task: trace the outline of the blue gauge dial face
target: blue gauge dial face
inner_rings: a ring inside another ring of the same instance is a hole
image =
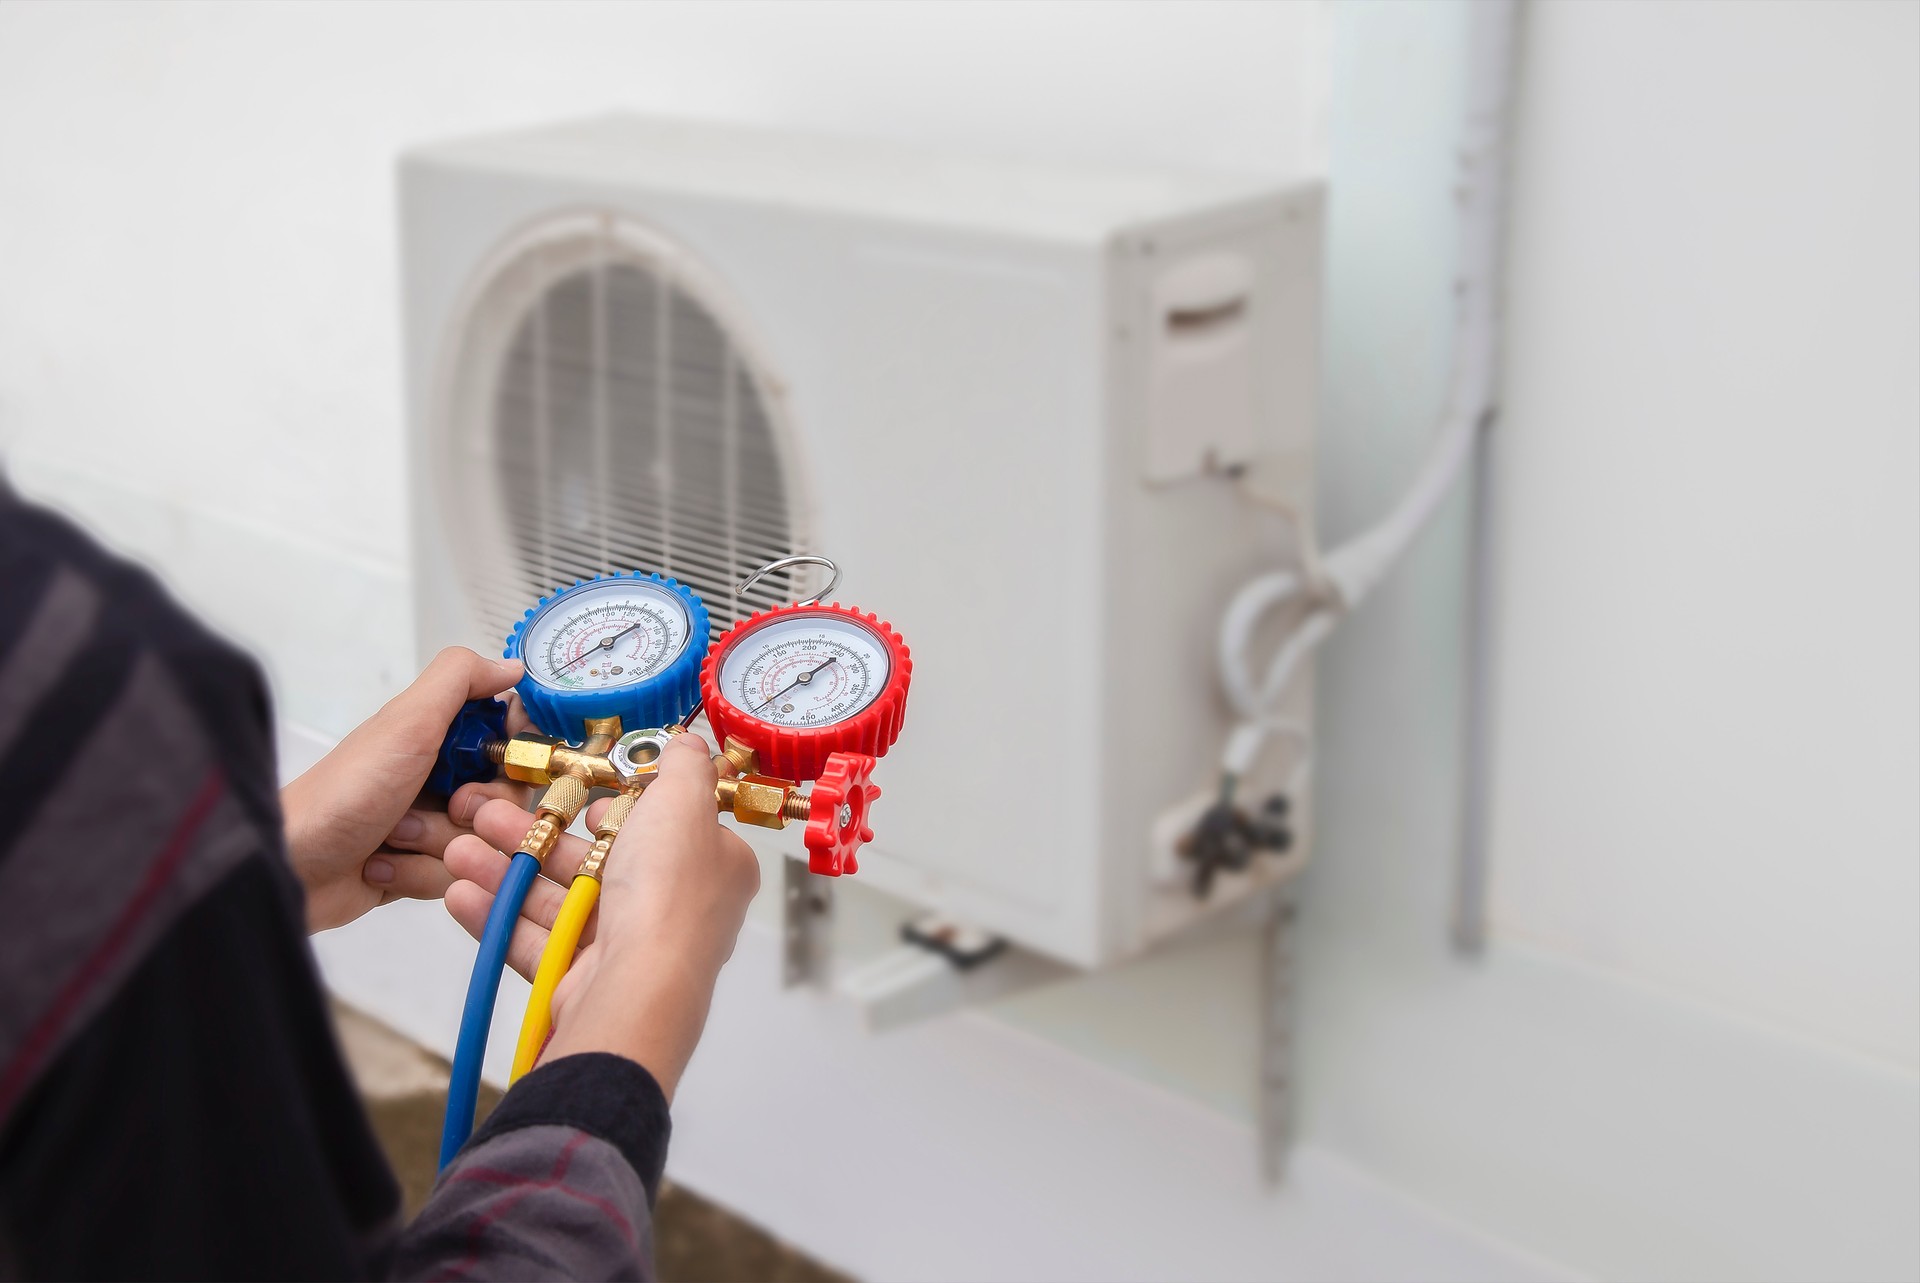
[[[531,677],[555,691],[594,691],[630,686],[659,674],[685,650],[691,633],[691,621],[682,598],[662,586],[642,579],[625,578],[591,582],[555,598],[527,625],[521,652]]]

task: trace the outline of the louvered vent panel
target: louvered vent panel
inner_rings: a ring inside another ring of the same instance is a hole
[[[760,566],[795,552],[795,521],[782,456],[749,357],[699,298],[647,259],[598,232],[588,242],[537,249],[534,278],[544,280],[511,323],[491,401],[491,460],[504,518],[507,566],[474,566],[467,573],[478,624],[488,636],[504,636],[530,604],[558,585],[612,570],[657,570],[691,584],[709,608],[715,637],[747,613],[803,595],[802,570],[770,575],[740,599],[732,587]],[[540,262],[572,264],[543,275]]]

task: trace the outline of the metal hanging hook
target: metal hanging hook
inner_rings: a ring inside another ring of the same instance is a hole
[[[767,575],[795,565],[810,564],[823,566],[831,572],[829,580],[819,593],[793,603],[797,606],[813,605],[832,592],[840,577],[840,569],[834,561],[823,556],[803,554],[782,558],[765,564],[734,588],[736,597],[744,596],[753,585]]]

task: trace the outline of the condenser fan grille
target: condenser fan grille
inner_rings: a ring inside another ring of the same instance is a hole
[[[802,589],[791,571],[770,575],[738,598],[732,588],[761,565],[795,552],[797,519],[785,460],[766,397],[764,375],[673,256],[657,253],[602,218],[591,229],[541,242],[500,274],[503,315],[489,329],[498,337],[470,356],[494,367],[492,386],[476,386],[473,457],[492,473],[484,482],[498,498],[500,541],[468,577],[478,625],[491,637],[504,636],[530,604],[556,586],[609,571],[657,570],[690,584],[707,604],[716,636],[749,612],[795,599]]]

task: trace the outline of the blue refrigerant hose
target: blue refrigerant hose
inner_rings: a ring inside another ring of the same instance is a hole
[[[483,1062],[494,1009],[512,934],[532,885],[541,868],[540,860],[524,851],[514,855],[490,911],[482,932],[466,998],[451,1073],[439,1159],[443,1170],[459,1152],[472,1133]]]

